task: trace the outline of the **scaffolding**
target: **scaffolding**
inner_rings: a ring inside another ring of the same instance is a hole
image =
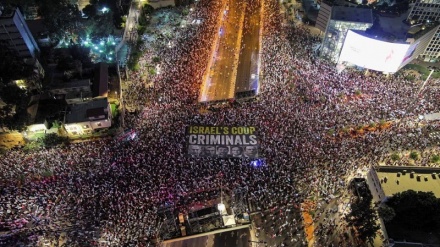
[[[158,226],[159,235],[161,239],[169,239],[175,236],[178,236],[180,231],[178,227],[176,218],[174,214],[175,210],[174,205],[171,204],[169,205],[160,206],[157,212],[160,220]]]
[[[233,192],[231,206],[233,210],[236,215],[244,213],[249,211],[248,208],[249,208],[248,201],[248,192],[247,188],[242,187],[238,187],[233,189]]]
[[[214,206],[212,207],[208,207],[200,210],[189,212],[188,217],[187,224],[188,222],[189,231],[191,234],[205,232],[221,227],[221,216],[216,207]]]

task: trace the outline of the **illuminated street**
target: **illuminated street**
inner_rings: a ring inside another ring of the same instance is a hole
[[[414,182],[420,184],[416,189],[429,190],[429,185],[438,183],[440,171],[440,126],[439,122],[440,90],[440,72],[414,66],[391,74],[338,64],[319,56],[315,48],[322,44],[322,37],[298,20],[286,19],[286,4],[277,0],[226,0],[220,1],[200,0],[181,6],[146,10],[132,3],[125,40],[131,49],[121,84],[122,92],[115,86],[109,87],[113,94],[122,98],[117,112],[114,105],[105,104],[79,109],[76,127],[84,131],[93,125],[92,133],[71,140],[62,134],[69,129],[62,119],[77,107],[107,100],[105,96],[83,97],[83,91],[100,81],[93,78],[82,78],[81,63],[68,54],[56,67],[64,67],[59,84],[66,85],[68,75],[81,80],[81,88],[67,88],[63,94],[44,89],[26,91],[10,87],[17,82],[4,82],[2,96],[5,125],[24,129],[29,117],[28,102],[15,101],[18,96],[32,95],[31,106],[36,107],[60,94],[61,118],[53,121],[54,107],[47,107],[48,116],[33,115],[36,141],[19,137],[20,131],[0,136],[3,149],[0,158],[0,246],[149,247],[243,247],[366,246],[371,241],[376,246],[388,246],[389,238],[378,215],[380,200],[387,198],[379,191],[382,187],[393,193],[406,189]],[[94,49],[88,54],[109,62],[117,40],[94,40],[81,37],[82,45]],[[232,101],[238,92],[258,93],[254,100]],[[200,102],[226,100],[231,102],[202,108]],[[387,167],[376,179],[372,180],[375,168]],[[21,109],[25,117],[15,117],[12,113]],[[432,231],[430,240],[440,239],[437,231]],[[372,38],[363,35],[362,40],[369,44]],[[107,129],[99,128],[105,123],[112,126]],[[139,7],[140,13],[139,22],[135,19]],[[47,59],[55,63],[58,58]]]
[[[258,81],[251,81],[251,74],[254,78],[258,76],[260,17],[261,14],[259,1],[249,1],[251,2],[232,0],[228,0],[223,11],[220,13],[221,17],[220,26],[217,38],[217,42],[213,43],[214,47],[213,55],[209,63],[204,82],[202,84],[201,89],[200,102],[213,101],[221,101],[234,98],[237,91],[257,90],[258,86]]]

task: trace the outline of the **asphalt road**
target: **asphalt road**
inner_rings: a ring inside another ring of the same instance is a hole
[[[243,27],[243,33],[241,45],[241,53],[237,70],[237,73],[235,85],[235,92],[239,92],[248,91],[254,89],[256,90],[257,86],[256,84],[258,79],[258,63],[260,47],[259,46],[260,24],[260,5],[259,7],[260,0],[250,0],[247,5],[246,16],[245,20]],[[252,78],[252,74],[254,75]]]
[[[216,47],[211,61],[207,68],[209,71],[202,86],[200,100],[202,102],[220,101],[234,98],[237,91],[247,91],[251,86],[250,78],[252,73],[256,73],[256,66],[258,61],[259,45],[260,15],[260,6],[256,4],[258,0],[245,1],[235,0],[227,0],[226,7],[220,14],[222,15],[220,29],[218,33],[218,42],[214,42]],[[252,5],[252,7],[246,5]]]

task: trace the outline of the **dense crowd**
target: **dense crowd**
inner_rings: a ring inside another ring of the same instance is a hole
[[[330,202],[345,189],[347,176],[387,159],[392,151],[422,150],[421,165],[430,165],[428,155],[437,151],[438,140],[426,134],[439,127],[430,124],[422,125],[416,123],[418,116],[435,111],[440,99],[437,85],[430,85],[430,89],[419,94],[419,84],[406,79],[404,72],[389,76],[348,69],[338,73],[334,64],[316,57],[311,47],[320,39],[311,35],[304,25],[283,25],[283,16],[279,14],[279,2],[271,0],[265,0],[263,5],[264,13],[262,68],[261,92],[255,101],[235,105],[212,112],[201,112],[197,100],[200,84],[207,67],[206,58],[210,56],[212,41],[217,31],[218,15],[228,3],[224,1],[200,1],[189,17],[203,20],[202,24],[175,31],[182,32],[173,47],[163,46],[154,51],[148,51],[143,58],[146,62],[156,56],[161,58],[160,67],[162,72],[149,78],[155,84],[152,90],[141,90],[146,84],[139,71],[130,74],[132,83],[124,94],[146,107],[126,116],[126,123],[139,135],[139,139],[123,143],[118,138],[71,144],[66,147],[28,152],[13,150],[0,158],[0,232],[8,230],[8,237],[0,240],[4,243],[29,243],[33,246],[40,237],[57,241],[64,237],[67,246],[93,246],[99,241],[111,246],[147,246],[159,235],[157,209],[164,205],[174,205],[181,213],[190,210],[192,206],[206,203],[219,195],[220,186],[227,194],[237,188],[246,188],[250,202],[257,210],[278,209],[277,213],[264,216],[268,220],[281,213],[280,208],[298,209],[304,200],[314,200],[324,204]],[[251,166],[251,160],[192,158],[186,156],[185,127],[195,125],[254,126],[258,129],[260,155],[265,161],[261,167]],[[287,214],[279,226],[273,226],[268,230],[283,243],[296,246],[305,245],[299,215],[293,227]],[[387,130],[369,132],[353,137],[339,135],[344,128],[381,122],[382,119],[393,123]],[[328,244],[333,240],[318,237],[317,245]],[[283,238],[281,232],[288,232]]]

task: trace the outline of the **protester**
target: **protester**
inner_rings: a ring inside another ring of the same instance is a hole
[[[113,246],[145,246],[157,238],[161,221],[156,210],[165,205],[172,205],[181,212],[189,212],[194,205],[205,204],[219,196],[221,185],[225,194],[237,188],[245,188],[248,192],[250,204],[256,210],[275,210],[265,219],[274,221],[277,214],[296,208],[306,199],[324,203],[335,202],[334,197],[344,191],[347,177],[382,161],[389,162],[390,151],[422,149],[420,165],[430,165],[429,156],[439,151],[435,138],[426,134],[428,129],[438,129],[438,125],[414,126],[418,116],[438,110],[440,97],[437,83],[418,95],[419,84],[406,79],[404,71],[393,75],[384,75],[348,69],[338,74],[335,65],[314,55],[312,47],[320,38],[311,35],[306,27],[284,25],[278,0],[263,0],[264,18],[261,64],[264,77],[260,82],[261,92],[257,100],[207,113],[201,111],[197,101],[200,85],[207,67],[206,59],[210,54],[219,14],[226,5],[226,1],[199,1],[196,9],[188,17],[202,20],[200,25],[175,30],[177,39],[171,48],[164,43],[153,50],[146,51],[142,61],[149,64],[153,57],[160,57],[159,66],[162,72],[149,78],[154,86],[148,90],[141,72],[131,72],[130,77],[132,82],[125,93],[126,101],[140,106],[135,113],[127,114],[125,123],[139,133],[139,139],[122,143],[117,138],[71,144],[67,147],[26,152],[22,150],[12,150],[0,158],[0,231],[10,232],[10,236],[0,241],[19,242],[32,244],[43,238],[58,241],[63,233],[67,246],[89,246],[98,242]],[[231,150],[232,156],[242,152],[250,157],[257,154],[265,161],[263,166],[252,165],[251,159],[213,158],[215,149],[202,151],[200,146],[193,146],[194,157],[187,157],[185,130],[188,125],[255,126],[260,141],[258,149]],[[282,216],[284,221],[268,230],[275,236],[291,236],[284,242],[304,244],[299,214],[293,218],[287,214]],[[342,135],[344,128],[378,123],[382,120],[391,121],[391,126],[387,130],[366,132],[358,136]],[[324,234],[324,230],[316,230],[317,234]],[[331,240],[320,238],[321,243]],[[330,222],[327,227],[333,226],[336,222]]]

